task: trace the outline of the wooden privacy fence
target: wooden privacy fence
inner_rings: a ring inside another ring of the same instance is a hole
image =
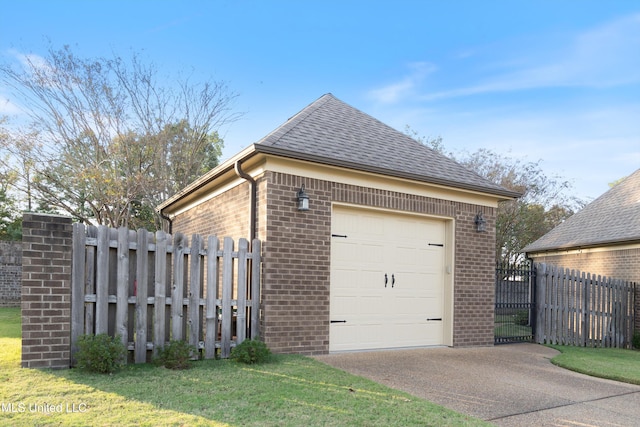
[[[634,329],[634,295],[635,283],[593,275],[540,263],[535,265],[536,271],[537,313],[536,342],[541,343],[574,345],[581,346],[626,348],[631,346]]]
[[[216,235],[205,238],[193,234],[190,247],[187,237],[179,233],[172,236],[161,231],[151,233],[143,229],[134,232],[126,228],[113,229],[105,226],[96,227],[73,224],[73,238],[71,328],[72,357],[77,348],[77,341],[80,335],[106,333],[112,336],[119,335],[129,351],[129,359],[137,363],[145,363],[170,340],[185,340],[202,352],[204,358],[228,357],[232,347],[248,338],[256,338],[259,334],[260,270],[260,240],[253,240],[251,249],[246,239],[239,239],[238,248],[234,251],[234,241],[226,236],[222,249]]]

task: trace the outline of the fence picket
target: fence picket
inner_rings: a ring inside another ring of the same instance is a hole
[[[251,272],[251,290],[250,294],[251,300],[251,321],[250,325],[251,333],[251,339],[256,339],[259,335],[259,309],[260,301],[259,297],[260,291],[260,264],[261,244],[258,239],[254,239],[252,243]]]
[[[232,254],[234,247],[234,241],[227,236],[224,240],[223,257],[223,279],[222,300],[221,357],[226,358],[230,356],[231,342],[232,316],[232,309],[231,305],[232,293],[233,271],[233,263]]]
[[[84,281],[86,260],[85,259],[85,248],[86,244],[85,229],[83,224],[77,223],[73,225],[73,235],[72,248],[74,255],[72,262],[72,289],[71,336],[72,342],[71,355],[72,359],[77,350],[76,344],[80,335],[84,334],[84,309],[85,285]]]
[[[132,358],[135,363],[144,363],[170,340],[186,340],[204,353],[204,358],[229,357],[232,347],[240,343],[249,336],[256,338],[259,332],[260,276],[260,240],[254,240],[250,249],[247,239],[240,239],[235,253],[233,239],[226,236],[222,252],[218,237],[212,236],[205,241],[198,235],[193,235],[191,248],[186,236],[179,233],[173,236],[159,231],[154,234],[142,229],[136,232],[125,228],[113,229],[75,224],[73,239],[72,290],[72,359],[76,350],[77,340],[82,333],[104,333],[119,334],[129,350],[133,351]]]
[[[217,297],[219,293],[219,265],[218,260],[219,242],[218,238],[214,236],[208,237],[207,252],[207,278],[206,315],[205,348],[205,358],[215,358],[215,342],[217,339],[218,324],[217,301]]]
[[[172,338],[175,340],[183,340],[183,303],[184,269],[184,253],[187,245],[186,238],[183,234],[177,233],[174,238],[173,253],[174,270],[173,271],[173,286],[171,290],[171,316]]]
[[[236,343],[239,344],[245,340],[246,336],[246,322],[247,318],[246,313],[247,308],[246,304],[247,294],[247,288],[248,284],[247,279],[247,269],[238,269],[237,278],[237,294],[236,335]],[[240,238],[238,246],[238,262],[242,265],[247,265],[248,242],[245,238]]]
[[[167,241],[170,237],[162,231],[156,231],[156,244],[155,249],[156,253],[155,260],[155,276],[154,293],[155,297],[154,312],[153,355],[157,355],[159,349],[163,348],[165,344],[166,324],[166,291],[167,265],[166,261]]]
[[[547,280],[546,264],[539,264],[536,269],[536,277],[537,279],[535,284],[536,292],[536,333],[535,342],[542,344],[546,337],[545,325],[544,318],[546,310],[546,286]]]
[[[96,319],[95,334],[108,333],[108,297],[109,275],[109,229],[105,226],[99,226],[97,237],[97,253],[96,276]]]
[[[137,237],[137,258],[136,287],[134,292],[135,300],[135,331],[134,354],[135,363],[144,363],[146,359],[147,329],[147,307],[148,285],[148,232],[144,229],[139,229]]]
[[[117,253],[117,269],[116,318],[115,333],[119,334],[124,345],[128,345],[128,300],[129,278],[129,230],[124,227],[118,228]]]
[[[188,328],[189,332],[188,339],[189,344],[198,347],[200,339],[200,327],[201,323],[200,314],[201,270],[201,259],[200,252],[202,245],[202,239],[198,234],[192,236],[190,259],[190,284],[188,296],[189,297],[188,320]]]

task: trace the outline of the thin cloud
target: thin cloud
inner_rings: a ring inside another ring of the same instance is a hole
[[[422,81],[430,74],[436,71],[435,65],[427,62],[417,62],[409,64],[410,73],[398,82],[387,85],[387,86],[369,91],[369,97],[379,103],[387,104],[394,103],[411,96],[416,93]]]
[[[0,95],[0,116],[4,115],[9,116],[16,115],[22,113],[22,112],[18,106],[10,101],[7,97]]]
[[[25,54],[18,51],[14,49],[10,49],[8,52],[10,56],[14,57],[23,67],[27,68],[32,68],[45,71],[51,71],[48,63],[42,56],[35,54]]]
[[[426,101],[496,92],[504,92],[549,87],[591,87],[598,88],[640,83],[640,14],[635,14],[605,24],[593,29],[577,35],[572,39],[564,42],[558,41],[555,48],[543,48],[540,53],[528,52],[529,57],[525,61],[505,59],[506,63],[521,64],[516,69],[506,70],[490,79],[471,86],[429,93],[420,98]]]

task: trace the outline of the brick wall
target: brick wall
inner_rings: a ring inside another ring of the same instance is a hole
[[[495,210],[491,208],[484,208],[474,205],[456,204],[456,224],[454,296],[454,346],[491,346],[494,342],[495,282]],[[487,233],[480,233],[476,232],[475,217],[481,211],[487,223]]]
[[[22,242],[8,242],[0,241],[0,307],[19,307],[21,303],[22,256]]]
[[[635,299],[636,303],[635,330],[640,333],[640,248],[633,249],[615,250],[595,252],[574,252],[568,253],[533,255],[534,262],[546,263],[583,272],[619,279],[631,281],[636,283],[636,292]]]
[[[454,346],[480,346],[493,345],[494,333],[495,209],[395,192],[300,177],[267,171],[258,181],[258,238],[262,240],[263,268],[262,306],[263,310],[261,336],[274,352],[285,353],[318,354],[327,353],[329,348],[330,256],[331,239],[331,207],[333,202],[337,202],[442,216],[455,219],[456,228],[454,302]],[[249,210],[248,185],[235,188],[174,218],[174,231],[193,233],[227,235],[244,238],[247,233],[231,234],[245,229]],[[298,212],[296,206],[296,194],[303,182],[310,199],[310,211]],[[489,233],[476,233],[475,228],[475,216],[481,210],[488,224]]]
[[[50,215],[29,213],[23,215],[23,258],[22,281],[22,367],[31,368],[69,368],[70,359],[71,276],[72,228],[71,218]]]
[[[263,337],[273,351],[284,353],[317,354],[327,353],[329,346],[329,324],[331,216],[332,183],[282,174],[267,172],[266,217],[266,233],[263,266],[263,287],[262,296],[264,315]],[[298,212],[296,194],[303,182],[310,199],[310,211]]]
[[[181,232],[190,238],[192,234],[199,234],[203,236],[216,235],[220,238],[231,237],[236,241],[240,238],[249,238],[249,214],[250,192],[248,183],[244,183],[177,216],[173,220],[173,232]]]

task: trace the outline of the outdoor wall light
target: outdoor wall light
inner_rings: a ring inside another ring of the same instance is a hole
[[[483,216],[482,212],[480,212],[475,216],[476,231],[480,233],[488,231],[486,229],[486,221]]]
[[[305,191],[305,186],[303,183],[300,189],[297,193],[298,211],[308,211],[309,209],[309,198]]]

